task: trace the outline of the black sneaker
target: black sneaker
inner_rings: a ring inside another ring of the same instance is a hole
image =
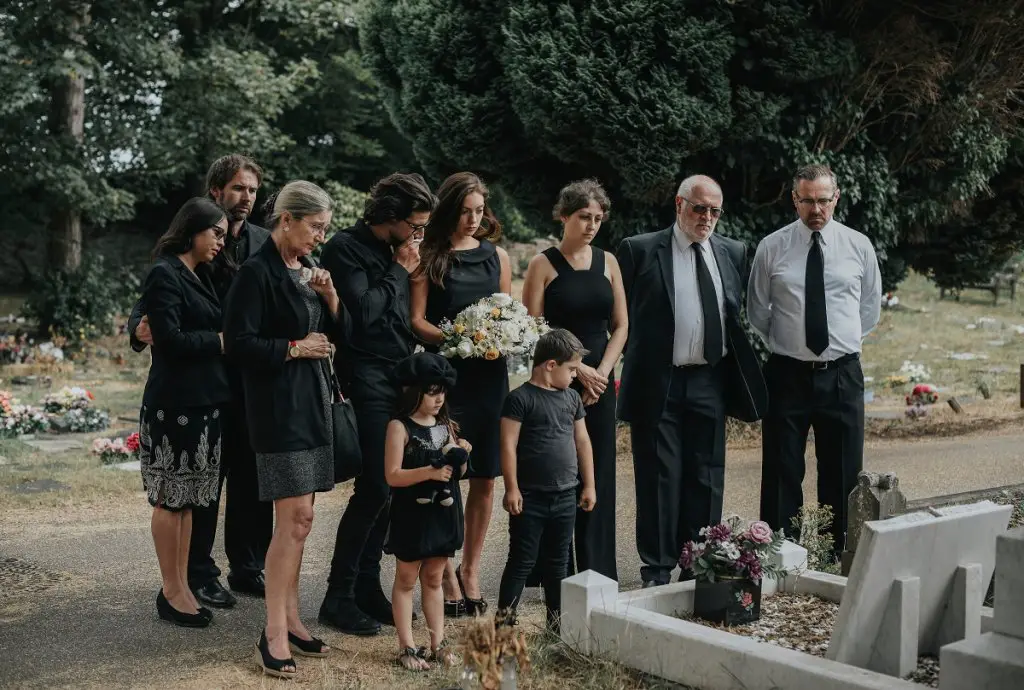
[[[325,599],[320,608],[318,619],[320,623],[330,626],[344,633],[359,636],[373,636],[380,632],[381,624],[361,611],[353,598],[334,598]]]

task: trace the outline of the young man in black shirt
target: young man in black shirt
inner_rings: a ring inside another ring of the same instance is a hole
[[[585,511],[592,510],[596,502],[591,442],[584,422],[585,412],[580,395],[570,386],[586,352],[580,341],[568,331],[556,328],[542,336],[536,345],[531,379],[507,395],[501,419],[501,465],[505,488],[504,507],[509,513],[509,556],[501,579],[497,619],[507,622],[513,619],[529,574],[538,562],[544,589],[548,624],[557,631],[560,612],[560,584],[567,574],[569,548],[573,533],[577,505]]]
[[[324,245],[320,262],[329,272],[340,296],[351,335],[340,346],[339,358],[345,361],[335,369],[348,373],[345,384],[355,408],[362,456],[362,473],[354,480],[354,491],[339,524],[325,599],[318,620],[351,635],[372,635],[378,633],[382,624],[394,625],[391,605],[380,584],[380,562],[389,520],[390,489],[384,479],[384,449],[386,430],[396,399],[396,390],[389,376],[395,364],[412,354],[415,342],[410,323],[409,276],[419,265],[419,242],[438,200],[420,175],[395,173],[379,181],[370,192],[362,218],[352,227],[337,233]]]
[[[243,404],[243,395],[240,372],[229,362],[228,371],[234,404],[226,410],[221,482],[227,477],[227,499],[225,511],[225,548],[230,568],[227,580],[232,590],[260,597],[264,595],[264,564],[273,529],[273,503],[259,501],[254,453],[251,449]],[[257,251],[270,236],[269,231],[248,222],[263,175],[261,167],[250,158],[239,154],[230,154],[217,159],[207,171],[206,185],[209,196],[228,213],[229,230],[224,248],[211,265],[213,282],[219,298],[223,302],[238,267]],[[219,488],[217,499],[208,506],[194,510],[188,566],[189,585],[201,603],[218,608],[228,608],[235,605],[236,599],[219,581],[220,571],[212,555],[216,532],[220,498]],[[140,352],[153,343],[144,306],[140,302],[135,305],[128,324],[132,349]]]

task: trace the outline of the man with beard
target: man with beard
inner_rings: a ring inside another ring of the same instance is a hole
[[[230,568],[227,578],[232,591],[264,597],[264,563],[273,528],[273,503],[259,501],[255,457],[250,445],[244,410],[241,378],[237,367],[229,366],[234,403],[225,413],[220,483],[227,477],[227,501],[225,513],[225,548]],[[213,284],[222,303],[240,265],[257,251],[270,236],[269,231],[248,222],[262,178],[262,169],[250,158],[236,153],[216,159],[207,173],[206,184],[209,196],[227,212],[229,227],[225,246],[211,265]],[[207,507],[193,510],[193,523],[188,565],[189,586],[201,602],[214,607],[231,608],[237,600],[219,581],[220,571],[212,556],[217,524],[220,490],[219,485],[216,500]],[[135,304],[128,327],[133,349],[140,352],[153,342],[142,302]]]
[[[760,517],[774,528],[792,532],[791,520],[797,516],[804,500],[801,488],[805,470],[805,448],[810,427],[814,429],[818,503],[830,506],[834,517],[831,529],[836,556],[845,548],[848,496],[854,487],[863,461],[864,409],[864,378],[860,361],[861,341],[879,322],[881,301],[880,271],[870,238],[832,219],[840,191],[834,173],[825,165],[808,165],[794,175],[792,197],[799,219],[761,240],[752,263],[747,299],[747,310],[751,324],[772,352],[763,369],[769,392],[769,407],[762,426],[762,479]]]
[[[384,450],[386,433],[397,395],[391,376],[392,367],[413,352],[414,338],[410,323],[409,276],[420,264],[419,241],[438,201],[420,175],[396,173],[381,179],[370,192],[361,219],[352,227],[336,233],[324,246],[320,262],[331,274],[350,323],[351,336],[342,343],[339,355],[347,365],[336,370],[352,372],[345,384],[355,407],[362,458],[362,473],[354,480],[354,491],[339,524],[325,599],[320,609],[319,621],[352,635],[374,635],[383,624],[394,625],[391,603],[384,594],[380,581],[380,560],[389,522],[390,489],[384,478]]]

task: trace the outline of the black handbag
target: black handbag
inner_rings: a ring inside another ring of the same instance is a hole
[[[333,357],[328,357],[332,392],[333,446],[335,483],[341,483],[361,475],[362,458],[355,412],[351,400],[343,395],[339,381],[334,369]]]

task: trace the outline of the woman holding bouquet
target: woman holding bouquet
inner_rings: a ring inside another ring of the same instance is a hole
[[[448,177],[437,191],[438,204],[425,231],[419,269],[412,275],[411,320],[415,335],[434,349],[442,342],[442,334],[438,326],[444,318],[453,321],[463,309],[497,292],[511,293],[511,268],[507,252],[493,244],[501,238],[501,226],[487,203],[488,189],[474,173],[462,172]],[[452,358],[457,374],[457,384],[449,394],[449,404],[463,436],[471,445],[473,450],[466,475],[470,483],[465,512],[465,536],[463,562],[453,574],[450,562],[445,571],[446,616],[479,615],[486,611],[486,603],[481,596],[478,577],[481,554],[492,511],[494,478],[500,475],[500,419],[503,402],[508,390],[507,364],[504,355],[493,358]]]
[[[593,446],[596,504],[591,512],[578,509],[575,526],[576,570],[591,569],[617,581],[615,537],[615,489],[616,437],[614,368],[623,350],[628,330],[627,306],[620,269],[614,255],[591,245],[610,209],[610,200],[601,185],[594,180],[574,181],[562,189],[553,211],[554,219],[564,224],[560,245],[548,249],[531,260],[524,278],[523,300],[531,315],[544,317],[553,328],[565,328],[579,338],[588,352],[573,384],[582,397],[586,410],[585,422]],[[574,572],[570,552],[568,573]]]

